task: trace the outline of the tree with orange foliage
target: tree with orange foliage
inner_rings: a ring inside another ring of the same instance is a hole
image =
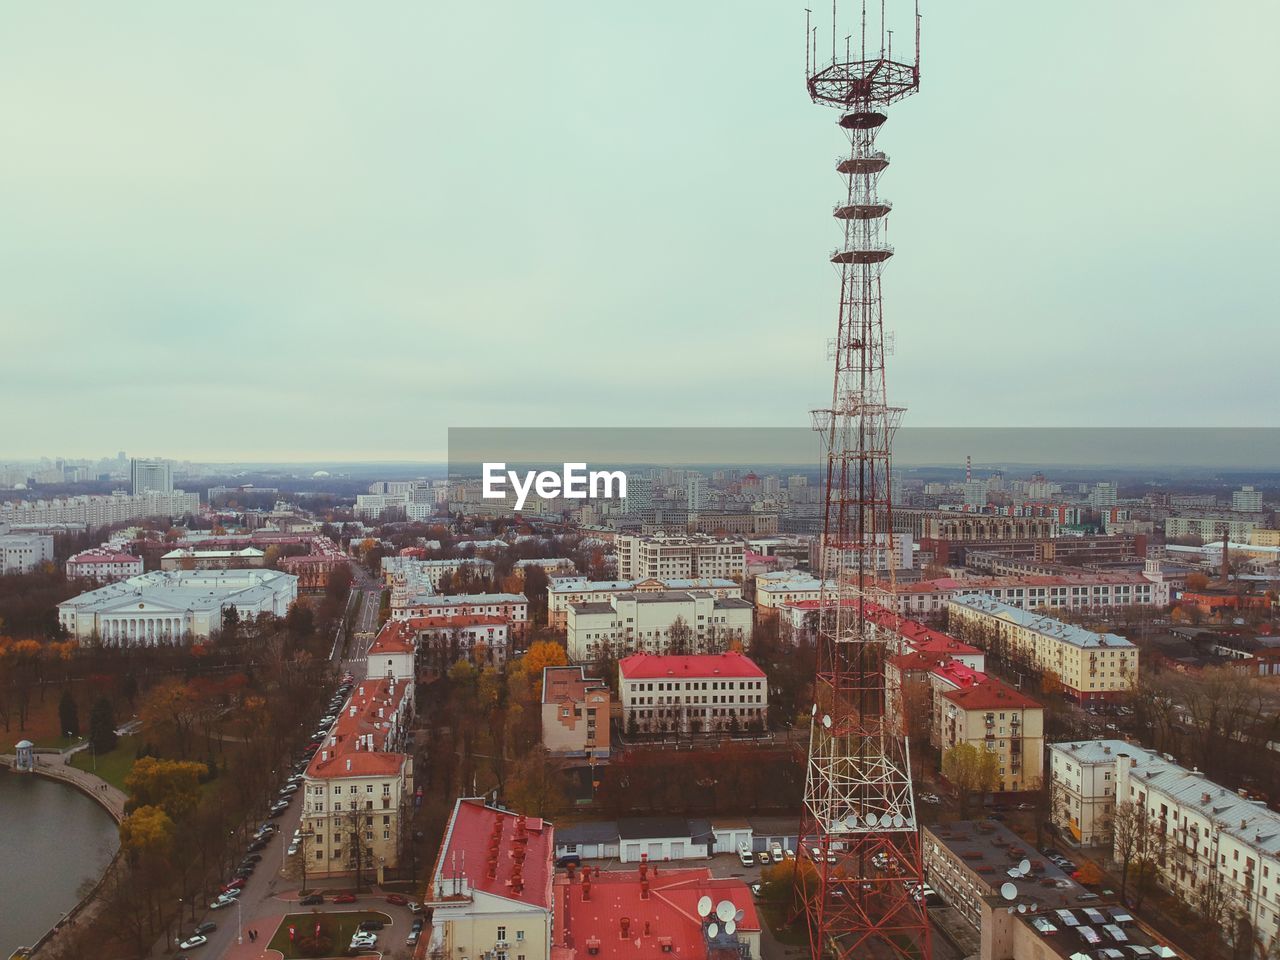
[[[567,654],[564,646],[554,641],[539,641],[533,643],[520,660],[524,671],[530,683],[535,699],[541,699],[543,671],[545,667],[567,665]]]

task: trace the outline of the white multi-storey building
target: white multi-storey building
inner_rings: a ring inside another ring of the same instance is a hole
[[[84,551],[69,558],[66,564],[66,576],[70,579],[86,579],[105,584],[140,575],[144,572],[144,562],[142,558],[104,546]]]
[[[1078,843],[1085,845],[1107,845],[1113,841],[1112,824],[1116,805],[1117,761],[1121,753],[1142,763],[1157,755],[1122,740],[1095,740],[1051,744],[1049,764],[1051,819],[1061,829],[1068,831]]]
[[[726,652],[718,654],[682,655],[635,654],[619,661],[619,687],[625,731],[636,733],[661,733],[695,734],[718,731],[763,730],[767,719],[768,695],[766,675],[754,661],[739,653]]]
[[[19,533],[2,533],[0,537],[0,574],[28,573],[35,570],[45,563],[52,563],[54,558],[53,537],[48,535]]]
[[[490,594],[450,595],[419,597],[409,602],[403,607],[392,606],[392,617],[396,619],[477,617],[500,617],[508,623],[512,639],[521,639],[528,629],[528,601],[524,594]]]
[[[945,578],[880,585],[893,596],[895,611],[904,615],[929,614],[944,610],[948,601],[959,596],[984,595],[1022,609],[1075,610],[1097,612],[1132,606],[1167,606],[1170,601],[1169,583],[1157,576],[1126,571],[1082,571],[1058,574],[1029,574],[1010,576]]]
[[[222,627],[224,611],[234,608],[241,620],[251,619],[263,613],[283,617],[297,597],[298,577],[268,569],[154,572],[143,574],[78,595],[58,605],[59,624],[72,636],[81,640],[96,637],[106,645],[153,645],[206,637]]]
[[[1212,514],[1195,515],[1171,517],[1165,518],[1165,536],[1170,539],[1181,537],[1196,537],[1205,542],[1225,539],[1235,542],[1247,543],[1253,530],[1264,526],[1257,514],[1236,515]]]
[[[742,598],[742,585],[737,581],[720,578],[675,578],[642,580],[590,581],[583,577],[553,577],[548,587],[548,625],[557,630],[566,630],[569,609],[573,604],[592,603],[608,603],[614,595],[635,592],[692,591],[705,592],[718,599]]]
[[[618,570],[620,579],[717,578],[742,580],[745,568],[745,541],[720,539],[705,535],[673,536],[662,535],[644,536],[625,534],[617,537]]]
[[[134,496],[150,492],[168,494],[173,493],[172,462],[165,460],[152,460],[133,458],[130,465],[131,492]]]
[[[713,653],[727,649],[731,642],[746,644],[751,639],[753,612],[750,602],[734,598],[719,599],[704,591],[627,592],[613,596],[606,602],[583,603],[570,605],[566,623],[566,645],[569,658],[577,663],[595,661],[608,651],[616,656],[636,652],[665,654],[675,652]]]
[[[1232,511],[1240,513],[1260,513],[1263,509],[1262,492],[1249,485],[1245,485],[1239,490],[1232,493]]]
[[[0,503],[0,522],[20,526],[67,524],[78,524],[93,528],[149,517],[177,517],[197,513],[199,509],[199,494],[176,490],[171,493],[148,492],[136,496],[121,492],[105,495],[88,495],[47,500],[8,502]]]

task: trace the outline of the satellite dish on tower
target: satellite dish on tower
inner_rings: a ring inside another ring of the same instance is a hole
[[[697,912],[700,918],[706,918],[711,912],[713,903],[712,899],[708,896],[703,895],[699,900],[697,904]]]
[[[721,900],[716,907],[716,916],[723,924],[733,920],[736,914],[736,906],[732,901],[726,900]]]
[[[894,814],[893,819],[893,824],[895,828],[902,828],[905,824],[905,818],[900,814]]]
[[[1011,882],[1006,882],[1001,885],[1000,892],[1001,896],[1007,901],[1011,901],[1017,899],[1018,891],[1016,885]]]
[[[816,716],[818,705],[814,703],[811,710],[811,716]]]
[[[1019,871],[1025,876],[1031,872],[1031,863],[1028,858],[1020,861],[1018,867]]]
[[[1027,906],[1024,902],[1017,905],[1017,909],[1019,913],[1027,913]]]
[[[851,814],[846,818],[845,823],[846,827],[851,830],[857,827],[858,818],[856,814]]]
[[[716,922],[711,922],[708,927],[707,932],[709,938],[714,939],[717,937],[720,931],[719,926]]]
[[[734,919],[736,923],[740,923],[745,917],[745,911],[740,909],[736,911]]]
[[[867,813],[865,819],[867,824],[872,827],[876,826],[879,821],[877,814],[873,813]]]
[[[822,723],[825,729],[830,729],[832,726],[832,718],[828,715],[823,714]]]
[[[736,931],[736,921],[730,920],[724,924],[724,933],[728,936],[732,936]]]

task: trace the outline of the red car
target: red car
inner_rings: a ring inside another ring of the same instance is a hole
[[[346,904],[355,903],[357,898],[354,894],[348,893],[342,893],[331,898],[331,902],[335,904]]]
[[[396,894],[390,894],[385,897],[386,902],[393,905],[404,906],[408,905],[408,899],[402,895]]]
[[[221,892],[227,892],[234,889],[240,889],[244,887],[246,883],[246,878],[236,878],[221,887]]]

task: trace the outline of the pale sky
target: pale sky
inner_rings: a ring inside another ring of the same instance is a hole
[[[826,258],[839,236],[830,211],[842,188],[833,161],[846,148],[832,110],[810,104],[803,89],[803,2],[308,2],[12,4],[0,36],[0,362],[5,389],[0,456],[99,455],[121,449],[205,460],[440,458],[448,426],[800,426],[830,395],[826,342],[834,333],[837,278]],[[1279,419],[1276,269],[1280,144],[1275,105],[1280,5],[1268,0],[1209,5],[1201,0],[1082,0],[1069,4],[925,0],[922,92],[894,109],[879,142],[893,160],[880,189],[894,204],[889,233],[898,253],[885,272],[886,324],[897,333],[888,389],[913,426],[1275,426]]]

